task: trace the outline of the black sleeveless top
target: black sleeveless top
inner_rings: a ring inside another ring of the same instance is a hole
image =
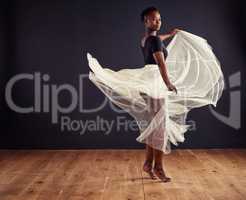
[[[141,47],[144,58],[144,63],[147,64],[156,64],[155,59],[154,61],[153,53],[157,51],[163,51],[165,60],[168,54],[168,51],[167,51],[165,46],[161,39],[157,36],[151,35],[150,36],[149,35],[145,41],[144,47],[143,48],[141,44],[140,47]]]

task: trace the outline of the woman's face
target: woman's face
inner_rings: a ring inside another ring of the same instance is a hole
[[[146,16],[145,21],[145,26],[150,29],[154,31],[158,31],[160,28],[162,23],[161,22],[161,17],[159,13],[160,12],[154,11],[150,13]]]

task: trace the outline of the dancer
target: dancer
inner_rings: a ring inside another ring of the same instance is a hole
[[[149,174],[152,179],[158,178],[164,182],[168,182],[172,179],[166,175],[163,169],[163,153],[168,155],[171,151],[171,143],[177,146],[179,142],[184,142],[184,133],[192,126],[185,123],[188,112],[192,109],[210,104],[215,106],[220,98],[224,87],[224,79],[219,62],[213,53],[211,47],[205,39],[185,31],[177,29],[175,29],[169,34],[157,34],[161,26],[161,16],[159,10],[154,7],[149,7],[141,12],[141,19],[145,27],[145,32],[140,44],[144,59],[144,67],[136,68],[128,68],[115,71],[109,68],[102,67],[97,60],[89,52],[87,55],[89,66],[93,72],[90,71],[89,78],[110,100],[121,108],[127,111],[138,123],[140,134],[136,139],[138,142],[145,143],[146,154],[143,166],[143,170]],[[162,40],[174,36],[166,48]]]
[[[160,29],[162,23],[160,13],[158,9],[154,7],[147,7],[141,14],[141,20],[144,24],[145,28],[145,32],[143,37],[141,40],[141,48],[143,53],[144,59],[145,64],[158,64],[162,77],[169,91],[175,91],[177,94],[177,89],[171,82],[168,77],[167,69],[165,64],[165,60],[168,54],[168,53],[164,44],[163,41],[164,40],[175,35],[180,29],[174,29],[171,33],[163,35],[157,35],[157,33]],[[165,175],[162,164],[162,151],[157,149],[153,149],[150,145],[146,144],[146,159],[144,163],[143,170],[148,173],[152,179],[156,179],[156,176],[152,173],[153,162],[154,160],[154,166],[153,170],[156,175],[162,180],[166,182],[170,181],[171,179]],[[155,111],[159,109],[154,107],[158,105],[158,99],[153,99],[149,97],[152,105],[154,106],[150,107]]]

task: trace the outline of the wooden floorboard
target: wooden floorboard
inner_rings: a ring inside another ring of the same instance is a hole
[[[172,153],[164,156],[163,162],[166,173],[171,178],[171,182],[165,183],[158,180],[151,180],[146,173],[142,171],[142,167],[145,156],[145,150],[0,150],[0,200],[69,200],[163,200],[161,199],[173,200],[246,200],[246,149],[187,149],[185,150],[172,150]]]

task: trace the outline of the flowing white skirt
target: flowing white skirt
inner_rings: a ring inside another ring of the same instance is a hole
[[[112,102],[128,112],[137,122],[140,132],[139,136],[135,139],[139,142],[144,143],[167,154],[171,152],[171,143],[177,146],[179,142],[184,142],[184,133],[189,129],[191,125],[186,124],[186,118],[189,111],[193,108],[204,106],[211,104],[215,106],[220,98],[224,87],[224,78],[220,64],[213,52],[211,47],[205,39],[185,31],[179,31],[173,38],[167,47],[168,55],[166,59],[166,63],[169,79],[176,86],[178,93],[168,90],[162,78],[158,65],[154,64],[149,64],[139,68],[129,69],[123,69],[116,71],[101,66],[97,60],[88,52],[87,57],[90,69],[89,78]]]

